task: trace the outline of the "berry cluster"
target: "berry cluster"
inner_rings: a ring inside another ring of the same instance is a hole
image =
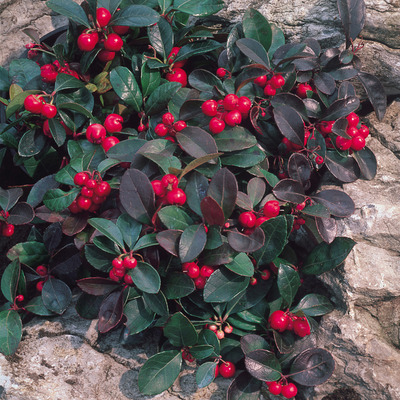
[[[54,83],[59,73],[64,73],[72,76],[78,79],[80,78],[78,73],[75,70],[71,69],[70,65],[68,63],[64,62],[63,67],[58,60],[57,60],[50,64],[46,64],[42,66],[41,67],[41,77],[44,82],[49,83]]]
[[[291,383],[287,383],[287,381],[283,382],[283,380],[279,380],[281,381],[267,382],[266,383],[267,385],[270,393],[274,395],[281,395],[284,397],[288,399],[292,398],[296,396],[298,390],[295,384]]]
[[[281,310],[273,311],[268,320],[271,328],[279,332],[289,331],[293,331],[297,336],[304,337],[310,335],[311,331],[310,326],[306,318],[297,316],[289,312],[285,312]]]
[[[271,276],[271,272],[267,267],[266,269],[260,270],[258,270],[258,274],[259,273],[262,280],[268,280]],[[257,285],[258,281],[256,277],[253,275],[250,279],[250,285],[253,286]],[[256,266],[256,261],[253,259],[252,258],[253,265]]]
[[[267,75],[264,75],[257,78],[254,81],[255,84],[263,88],[264,88],[264,94],[267,96],[274,96],[277,92],[277,90],[282,88],[285,84],[285,80],[282,75],[278,74],[273,74],[271,78],[269,80]]]
[[[44,266],[44,265],[40,265],[36,268],[36,272],[39,276],[43,278],[43,279],[37,282],[36,285],[36,289],[40,292],[42,291],[44,283],[48,280],[49,276],[47,267]]]
[[[188,60],[182,60],[174,62],[181,48],[182,47],[173,47],[170,53],[167,58],[168,64],[172,65],[171,66],[167,73],[165,77],[167,81],[172,82],[176,82],[181,83],[182,87],[186,87],[188,82],[187,75],[186,71],[183,68],[187,61]]]
[[[234,94],[229,94],[223,99],[216,101],[211,99],[204,102],[201,107],[203,113],[208,116],[212,117],[209,123],[209,129],[211,133],[215,135],[222,132],[225,128],[225,124],[233,127],[241,123],[243,119],[247,118],[249,112],[252,105],[251,101],[248,97],[244,96],[239,97]]]
[[[176,133],[181,131],[187,127],[186,121],[180,120],[174,122],[174,117],[169,111],[162,116],[162,123],[157,124],[155,128],[155,132],[159,137],[163,137],[168,140],[174,142]]]
[[[57,109],[55,105],[47,103],[41,95],[32,95],[27,96],[24,101],[24,106],[26,110],[34,114],[39,114],[48,119],[54,118],[57,114]]]
[[[74,177],[74,184],[81,187],[81,192],[68,208],[74,215],[83,211],[96,212],[107,197],[111,192],[111,187],[107,181],[103,181],[99,173],[96,171],[92,173],[88,172],[78,172]]]
[[[183,205],[186,201],[186,194],[182,189],[178,188],[179,180],[175,175],[171,174],[167,174],[162,177],[161,180],[154,180],[151,182],[154,192],[159,204],[179,205]]]
[[[119,139],[114,136],[106,136],[107,132],[112,133],[120,132],[122,129],[123,117],[117,114],[109,114],[105,120],[104,125],[96,123],[88,126],[86,130],[86,137],[89,142],[97,144],[101,144],[105,152],[106,152],[112,147],[119,143]]]
[[[214,268],[206,265],[199,267],[196,262],[187,262],[182,264],[182,271],[187,274],[191,278],[192,278],[197,289],[203,289],[208,279],[214,271]]]
[[[116,52],[120,51],[123,45],[123,41],[120,35],[126,34],[129,30],[129,26],[114,26],[110,27],[108,26],[112,17],[110,11],[102,7],[96,10],[96,27],[91,29],[86,29],[78,36],[77,43],[80,50],[84,52],[90,52],[95,48],[97,44],[101,44],[102,48],[97,56],[100,61],[107,62],[113,60],[115,57]]]
[[[125,284],[129,285],[133,285],[133,281],[131,276],[127,273],[127,269],[128,270],[134,269],[137,265],[137,260],[132,254],[128,253],[129,254],[122,254],[116,258],[113,259],[112,264],[112,268],[109,272],[109,277],[114,281],[119,282],[122,278]]]
[[[8,237],[9,237],[13,236],[15,228],[13,224],[11,224],[7,223],[7,218],[9,217],[9,213],[7,211],[3,211],[3,209],[0,213],[0,217],[4,218],[4,220],[0,220],[0,230],[1,236]]]

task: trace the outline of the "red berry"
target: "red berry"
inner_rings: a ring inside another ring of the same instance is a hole
[[[109,133],[113,133],[120,132],[122,129],[123,117],[118,114],[109,114],[106,118],[104,124],[104,126]]]
[[[261,279],[264,280],[268,280],[270,278],[271,274],[270,270],[268,269],[264,269],[266,270],[261,271]]]
[[[215,370],[215,379],[219,374],[219,367],[217,363]]]
[[[79,196],[77,199],[77,205],[83,210],[87,210],[91,207],[92,203],[91,199],[83,196]]]
[[[200,289],[200,290],[204,288],[206,283],[206,278],[202,276],[200,276],[196,278],[195,277],[194,282],[196,289]]]
[[[276,382],[273,382],[268,385],[269,392],[274,395],[278,395],[281,394],[282,389],[282,385],[280,383]]]
[[[38,265],[40,266],[36,267],[36,273],[41,276],[46,276],[48,275],[48,271],[46,267],[42,265]]]
[[[166,80],[170,82],[176,82],[181,83],[182,87],[186,87],[187,83],[187,75],[185,71],[181,68],[173,68],[172,71],[166,74]]]
[[[88,52],[94,49],[99,40],[99,36],[98,36],[97,32],[88,33],[85,31],[79,35],[77,41],[78,47],[81,51]]]
[[[51,104],[44,104],[41,110],[41,114],[46,118],[50,119],[53,118],[57,115],[57,107]]]
[[[115,275],[115,270],[113,269],[109,271],[109,278],[114,281],[118,282],[119,281],[119,277]]]
[[[257,219],[255,215],[251,211],[247,211],[240,214],[238,220],[241,226],[245,228],[251,228],[255,227],[256,219]]]
[[[119,258],[114,258],[112,262],[112,266],[117,269],[122,269],[123,267],[123,260]]]
[[[58,73],[55,66],[51,64],[45,64],[40,68],[41,70],[41,76],[43,81],[49,83],[54,83],[56,80]]]
[[[114,51],[102,50],[98,53],[97,57],[98,57],[100,61],[105,62],[107,62],[113,60],[115,57],[115,53]]]
[[[346,118],[348,122],[348,126],[351,127],[357,127],[357,126],[359,122],[359,118],[357,114],[353,112],[346,117]]]
[[[102,142],[101,144],[105,152],[108,152],[108,150],[120,142],[118,138],[114,136],[109,136],[111,137],[106,137]]]
[[[115,276],[119,278],[123,278],[126,272],[125,268],[123,267],[121,268],[113,268],[112,270]]]
[[[369,134],[369,128],[365,125],[361,125],[361,126],[358,130],[358,134],[365,138],[367,138]]]
[[[212,325],[208,325],[207,328],[212,331],[216,332],[218,329],[218,327],[214,324],[210,324]]]
[[[45,103],[41,96],[40,97],[36,95],[29,95],[25,98],[24,102],[24,106],[26,110],[32,113],[39,114],[41,113],[42,108]]]
[[[297,318],[293,323],[293,329],[296,335],[301,336],[299,337],[304,337],[308,335],[310,335],[311,331],[310,330],[310,326],[307,320],[305,319]]]
[[[287,385],[282,386],[282,388],[281,395],[288,399],[295,397],[297,393],[297,387],[292,383],[290,383]]]
[[[230,111],[234,110],[238,107],[239,103],[239,99],[237,95],[233,94],[230,94],[226,95],[223,101],[223,103],[224,109]]]
[[[278,216],[280,211],[280,205],[278,201],[272,200],[266,202],[263,208],[263,212],[264,216],[271,218]]]
[[[293,325],[294,320],[290,317],[289,318],[289,323],[286,329],[286,330],[291,331],[293,331],[294,327],[294,323]]]
[[[13,236],[15,229],[14,225],[6,223],[2,225],[2,230],[1,232],[2,236],[6,237],[10,237]]]
[[[92,198],[94,193],[93,189],[90,189],[85,186],[83,187],[82,187],[81,191],[81,195],[85,197]]]
[[[257,279],[255,277],[251,277],[250,280],[250,285],[252,286],[256,286],[257,284]]]
[[[89,179],[85,184],[85,186],[91,189],[95,189],[97,185],[97,181],[93,179]]]
[[[177,56],[181,48],[182,47],[173,47],[167,58],[169,64],[172,64]]]
[[[242,119],[242,117],[241,113],[237,110],[234,110],[227,113],[224,118],[226,124],[233,127],[241,123]]]
[[[307,83],[300,83],[297,88],[296,91],[296,95],[301,98],[303,99],[307,98],[307,93],[308,91],[312,91],[312,87]]]
[[[226,378],[230,378],[234,376],[236,371],[236,367],[235,366],[232,362],[228,361],[224,362],[222,362],[222,363],[219,367],[219,372],[222,377]]]
[[[212,117],[216,115],[218,111],[218,103],[214,100],[211,99],[204,102],[201,107],[202,111],[205,115],[210,116]]]
[[[78,205],[76,199],[74,199],[72,203],[68,206],[68,210],[69,209],[71,213],[76,214],[80,213],[82,210]]]
[[[356,151],[362,150],[365,146],[365,139],[363,136],[359,135],[354,137],[353,137],[351,141],[351,149],[355,150]]]
[[[183,205],[186,201],[186,196],[185,192],[181,189],[180,188],[177,188],[173,189],[167,193],[167,200],[168,204],[173,205]]]
[[[144,124],[140,123],[137,129],[139,131],[137,132],[142,132],[146,130],[146,126]]]
[[[348,127],[346,130],[346,132],[349,136],[354,137],[358,135],[359,135],[358,129],[355,127]]]
[[[125,267],[127,269],[132,269],[136,267],[137,266],[137,262],[136,258],[128,256],[123,260],[123,267]]]
[[[168,129],[162,122],[155,127],[155,132],[158,136],[162,137],[167,135],[168,133]]]
[[[167,174],[162,177],[161,182],[164,187],[170,190],[178,187],[179,181],[177,177],[175,175],[171,174]]]
[[[221,330],[219,330],[215,332],[217,336],[218,339],[221,340],[225,337],[225,333]]]
[[[228,71],[224,68],[218,68],[216,72],[216,75],[220,78],[222,78],[226,76],[227,72]]]
[[[98,26],[102,28],[102,27],[106,27],[109,23],[112,17],[110,11],[105,8],[101,7],[96,10],[96,21]]]
[[[324,161],[324,160],[322,156],[318,155],[315,159],[316,164],[321,165]]]
[[[233,327],[230,325],[228,325],[224,327],[224,332],[227,334],[231,334],[233,331]]]
[[[24,300],[24,296],[22,295],[18,295],[15,297],[15,301],[18,302],[22,302]]]
[[[187,274],[190,278],[194,279],[198,277],[199,277],[200,273],[200,269],[196,263],[190,263],[190,264],[187,269]]]
[[[123,45],[123,41],[119,35],[115,33],[111,33],[104,42],[104,46],[105,50],[115,52],[120,51]]]
[[[318,130],[324,135],[326,135],[332,133],[332,128],[335,122],[336,121],[321,121],[321,122],[318,126]]]
[[[278,331],[278,332],[282,332],[285,331],[289,323],[289,317],[285,312],[281,310],[278,310],[273,312],[270,316],[268,320],[269,323],[271,328]]]
[[[124,277],[124,282],[128,285],[133,285],[133,280],[131,276],[127,274],[125,274]]]
[[[271,217],[267,217],[263,216],[264,217],[260,217],[256,219],[256,221],[255,226],[258,227],[264,223],[264,222],[269,220],[270,218]]]
[[[156,197],[164,197],[166,194],[166,187],[162,184],[161,180],[153,180],[151,183],[153,188],[154,194],[155,192]]]
[[[109,183],[105,181],[100,181],[102,182],[97,183],[95,188],[94,189],[95,194],[101,197],[104,197],[108,196],[111,192],[111,187]]]
[[[210,267],[211,266],[203,265],[200,270],[200,274],[201,276],[206,278],[210,277],[213,272],[214,272],[214,268]]]
[[[105,139],[106,135],[106,130],[103,125],[99,124],[92,124],[87,127],[86,133],[86,137],[89,142],[99,144]]]
[[[285,85],[285,80],[282,75],[278,74],[275,74],[270,80],[270,85],[276,89],[278,89]]]
[[[296,206],[296,210],[300,211],[304,209],[306,206],[306,201],[303,201],[305,202],[299,204]]]
[[[74,177],[74,184],[80,186],[82,186],[88,181],[89,177],[86,172],[78,172]]]
[[[215,117],[210,120],[209,127],[210,132],[215,135],[216,134],[221,133],[225,128],[225,122]]]
[[[112,30],[117,34],[120,35],[124,35],[129,32],[130,27],[128,26],[112,26]]]
[[[44,281],[40,281],[36,283],[36,288],[40,293],[43,289],[43,287],[45,282]]]
[[[271,84],[267,83],[264,88],[264,94],[267,96],[274,96],[276,94],[276,90]]]
[[[106,197],[99,196],[95,194],[94,194],[91,199],[93,204],[94,204],[98,205],[103,203],[106,199]]]
[[[246,114],[250,111],[252,103],[250,99],[249,98],[245,96],[241,96],[239,99],[238,110],[241,114]]]
[[[348,139],[341,136],[337,136],[336,139],[336,147],[340,150],[344,151],[349,149],[351,147],[352,143],[352,139]]]
[[[177,122],[173,124],[173,129],[177,132],[179,132],[186,128],[187,126],[186,122],[182,120],[181,120],[177,121]]]
[[[165,113],[162,117],[162,122],[166,125],[172,125],[174,122],[174,118],[173,114],[168,112],[169,113]]]
[[[267,75],[262,75],[264,76],[256,77],[258,78],[254,79],[254,83],[263,88],[264,88],[267,82]]]

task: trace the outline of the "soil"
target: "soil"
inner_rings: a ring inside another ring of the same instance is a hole
[[[321,400],[361,400],[361,396],[353,389],[348,388],[346,389],[339,389],[335,390],[332,394],[326,396]]]

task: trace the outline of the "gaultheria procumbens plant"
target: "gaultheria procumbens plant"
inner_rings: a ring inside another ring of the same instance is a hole
[[[213,15],[224,7],[221,0],[193,1],[124,1],[88,0],[79,5],[69,0],[49,0],[47,6],[70,19],[69,28],[55,40],[40,42],[31,29],[27,57],[12,61],[8,70],[0,68],[1,102],[4,106],[0,140],[1,176],[11,168],[20,170],[14,189],[0,189],[1,233],[12,236],[10,225],[32,223],[28,237],[7,251],[11,262],[2,274],[1,288],[4,299],[0,314],[0,351],[8,356],[16,351],[21,338],[22,320],[30,313],[42,316],[61,314],[69,307],[75,285],[83,292],[74,307],[83,318],[97,318],[100,333],[121,328],[127,336],[147,330],[162,329],[161,350],[146,361],[139,374],[139,389],[148,396],[160,393],[172,385],[185,362],[197,365],[196,380],[199,387],[207,386],[219,375],[233,379],[227,394],[228,399],[258,399],[260,392],[292,398],[300,390],[325,382],[335,369],[332,354],[320,348],[305,348],[302,338],[318,329],[318,318],[334,309],[326,295],[307,292],[307,277],[329,271],[342,263],[355,244],[352,239],[336,236],[338,219],[352,215],[355,203],[344,191],[332,188],[320,190],[321,177],[328,175],[344,183],[375,177],[377,161],[365,144],[370,132],[358,117],[363,108],[352,81],[361,81],[379,119],[385,114],[386,100],[382,86],[375,77],[364,72],[357,54],[363,43],[357,39],[365,20],[364,2],[337,0],[346,38],[346,47],[323,49],[313,37],[298,43],[286,43],[281,29],[271,24],[257,11],[249,8],[241,22],[227,28],[227,22]]]

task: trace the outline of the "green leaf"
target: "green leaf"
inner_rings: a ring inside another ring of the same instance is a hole
[[[181,208],[177,206],[166,206],[161,209],[158,213],[158,215],[162,223],[169,229],[185,230],[189,225],[193,224],[192,218]]]
[[[160,18],[157,24],[153,25],[148,28],[148,36],[151,44],[154,48],[162,57],[166,61],[168,56],[171,52],[173,47],[174,39],[173,31],[171,26],[169,22],[164,18]]]
[[[16,259],[6,267],[1,278],[1,290],[5,298],[13,304],[17,291],[20,274],[20,262]]]
[[[158,244],[157,240],[156,239],[156,234],[154,233],[150,234],[148,234],[144,236],[141,237],[136,243],[132,250],[133,251],[137,251],[148,247],[157,246]]]
[[[17,311],[13,310],[5,310],[0,312],[0,352],[6,356],[11,355],[16,351],[21,339],[22,335],[22,322],[20,317]]]
[[[250,148],[240,151],[235,152],[225,156],[221,156],[221,161],[223,165],[230,165],[243,168],[248,168],[256,165],[261,162],[265,160],[267,154],[256,145]]]
[[[255,252],[253,254],[258,264],[259,265],[263,265],[273,261],[282,251],[287,241],[287,224],[285,216],[278,216],[267,221],[263,223],[260,227],[264,231],[265,235],[265,242],[263,247]]]
[[[213,356],[218,356],[220,353],[220,342],[215,333],[212,331],[208,329],[203,329],[200,333],[198,343],[199,345],[204,344],[212,346],[214,350],[214,352]]]
[[[228,389],[227,394],[227,399],[232,400],[258,400],[260,397],[260,390],[262,385],[261,381],[251,376],[248,372],[244,371],[239,374],[232,382]]]
[[[288,265],[280,264],[279,266],[277,283],[280,294],[283,299],[284,299],[288,306],[290,306],[297,292],[297,291],[301,284],[300,279],[298,272]]]
[[[127,319],[126,325],[129,330],[129,334],[133,335],[140,332],[144,330],[150,326],[154,319],[154,313],[146,307],[144,302],[142,298],[138,298],[128,302],[124,308],[124,314]]]
[[[24,307],[26,311],[31,312],[36,315],[43,316],[52,316],[56,314],[46,308],[43,302],[42,296],[36,296],[29,301],[28,304],[24,305]]]
[[[22,157],[30,157],[38,154],[42,150],[46,143],[46,139],[42,132],[36,129],[32,129],[25,132],[19,142],[18,149],[18,155]]]
[[[218,151],[224,152],[237,151],[245,149],[250,148],[257,144],[257,141],[254,135],[249,132],[248,130],[243,127],[238,125],[238,126],[226,128],[222,132],[215,136],[215,141],[217,145]]]
[[[4,211],[8,211],[16,204],[18,200],[23,194],[23,190],[20,188],[14,188],[6,190],[5,190],[0,187],[0,206]]]
[[[260,380],[265,381],[275,381],[281,378],[281,367],[279,362],[273,353],[269,351],[265,350],[256,350],[246,354],[245,359],[245,365],[247,370],[251,375]]]
[[[270,64],[269,61],[268,55],[265,49],[262,44],[255,40],[251,38],[242,38],[238,40],[237,39],[236,44],[240,51],[256,63],[264,66],[268,68]]]
[[[268,51],[271,45],[272,41],[272,31],[268,21],[266,19],[260,12],[252,8],[249,8],[243,17],[243,27],[244,33],[246,38],[250,38],[255,40],[262,44],[265,50]]]
[[[174,95],[182,86],[179,82],[168,82],[163,84],[154,90],[146,101],[145,108],[146,115],[151,116],[163,110],[167,105]]]
[[[57,92],[68,89],[77,89],[81,88],[85,86],[83,82],[76,78],[68,74],[63,73],[59,73],[56,79],[54,91]]]
[[[12,77],[12,83],[17,84],[21,87],[24,88],[28,82],[41,75],[40,74],[40,68],[38,64],[32,60],[22,58],[16,59],[11,62],[9,68],[9,76]]]
[[[95,268],[103,272],[107,272],[111,269],[111,265],[112,261],[115,257],[115,255],[105,252],[99,249],[93,245],[85,245],[85,256],[88,262]]]
[[[215,141],[213,137],[207,132],[199,127],[188,127],[176,134],[176,138],[178,142],[184,151],[194,158],[199,158],[210,154],[214,154],[218,152],[217,146]],[[215,164],[215,160],[212,163]]]
[[[70,191],[66,192],[60,189],[52,189],[46,192],[43,198],[43,202],[50,210],[58,212],[58,211],[62,211],[68,207],[73,201],[77,196],[81,189],[74,187]]]
[[[196,372],[196,382],[199,388],[202,388],[208,386],[215,378],[215,374],[217,363],[213,362],[206,362],[199,366],[199,367]]]
[[[114,25],[136,27],[142,27],[152,25],[157,23],[160,19],[160,15],[154,10],[147,6],[143,5],[131,5],[127,7],[122,9],[114,14],[111,20],[110,25]]]
[[[187,296],[195,290],[195,287],[192,279],[185,274],[180,272],[175,272],[173,273],[169,273],[166,278],[163,282],[162,290],[165,295],[167,299],[178,299]]]
[[[163,316],[168,315],[169,311],[168,304],[166,298],[162,292],[161,291],[155,294],[153,294],[144,292],[143,295],[143,299],[147,307],[154,312],[159,315]]]
[[[192,225],[186,228],[182,234],[180,239],[179,246],[179,256],[182,263],[191,261],[195,259],[203,250],[205,246],[207,240],[207,236],[203,223],[198,225]]]
[[[138,384],[140,392],[145,395],[155,395],[161,393],[169,388],[177,378],[181,370],[182,358],[181,354],[179,350],[169,350],[157,354],[148,359],[139,372],[138,380]]]
[[[129,249],[132,250],[139,237],[142,228],[142,224],[141,224],[135,220],[130,216],[125,213],[119,216],[116,224],[122,234],[124,242],[128,245]]]
[[[209,184],[207,178],[203,175],[195,171],[190,176],[187,182],[185,191],[187,196],[187,203],[190,208],[198,215],[202,215],[200,204],[203,199],[206,195]]]
[[[87,27],[87,28],[91,28],[90,24],[86,15],[82,7],[78,5],[78,4],[71,0],[50,0],[45,3],[48,7],[57,13],[65,16],[75,22],[79,25],[83,25]]]
[[[122,250],[124,247],[123,240],[123,236],[120,230],[117,225],[116,225],[111,221],[106,219],[100,218],[92,218],[88,220],[88,223],[96,229],[115,243],[119,245]]]
[[[66,133],[65,129],[61,124],[60,122],[53,118],[48,120],[49,122],[49,126],[51,134],[54,140],[58,147],[62,146],[64,143],[66,139]]]
[[[186,60],[192,56],[197,55],[209,53],[213,51],[222,47],[222,44],[214,40],[206,40],[204,41],[198,41],[187,44],[182,47],[179,52],[175,60],[176,61]]]
[[[268,350],[270,347],[267,341],[262,337],[258,335],[254,334],[250,334],[243,336],[240,341],[241,347],[242,350],[245,355],[253,351],[261,349]]]
[[[72,300],[72,294],[70,289],[63,281],[53,278],[49,278],[44,284],[42,294],[43,303],[47,309],[56,313],[57,314],[63,314]]]
[[[254,274],[254,268],[253,264],[248,256],[244,253],[241,253],[236,256],[235,257],[231,263],[225,264],[226,268],[239,275],[243,276],[252,277]]]
[[[333,242],[329,244],[324,242],[321,243],[314,248],[308,256],[301,271],[306,274],[313,274],[318,275],[331,270],[342,263],[346,258],[356,243],[354,240],[346,237],[336,237]]]
[[[23,264],[27,265],[31,267],[36,267],[36,266],[47,262],[49,257],[45,245],[42,243],[34,241],[29,241],[27,242],[19,243],[14,246],[8,251],[7,256],[11,261],[18,259]]]
[[[98,8],[102,7],[105,8],[110,11],[111,15],[112,14],[116,11],[122,0],[97,0],[97,6]]]
[[[133,138],[134,139],[125,140],[118,143],[110,149],[107,153],[107,157],[118,160],[124,162],[132,162],[133,158],[138,151],[146,142],[146,140]]]
[[[3,67],[0,66],[0,91],[7,91],[9,88],[10,84],[10,80],[8,71]]]
[[[192,346],[197,343],[198,337],[197,333],[195,328],[188,318],[181,313],[182,312],[178,312],[171,316],[164,328],[163,334],[168,338],[172,345],[177,347]]]
[[[222,83],[220,79],[212,73],[204,69],[196,69],[189,75],[188,80],[190,86],[202,92],[212,92],[215,86],[221,91],[225,91],[224,90]]]
[[[302,298],[295,308],[290,311],[294,313],[298,311],[302,311],[305,315],[313,317],[316,316],[321,316],[331,312],[334,308],[332,304],[329,299],[322,295],[316,294],[308,294]]]
[[[219,303],[227,302],[234,298],[236,295],[247,287],[249,283],[249,278],[235,274],[235,273],[223,268],[215,271],[208,279],[203,292],[204,297],[204,301],[208,303],[212,302]]]
[[[195,358],[200,360],[203,359],[207,358],[213,354],[214,352],[214,347],[210,345],[202,344],[204,345],[197,345],[190,348],[190,354]]]
[[[142,104],[142,94],[138,84],[133,73],[127,68],[122,66],[118,66],[111,71],[110,76],[110,81],[117,95],[128,105],[132,106],[135,111],[140,111]]]
[[[201,2],[197,0],[174,0],[173,4],[173,8],[179,11],[196,16],[205,16],[214,14],[221,10],[224,6],[224,2],[221,0],[202,0]]]
[[[139,289],[146,293],[155,294],[159,292],[161,284],[161,280],[159,275],[157,271],[149,264],[144,262],[138,262],[137,266],[133,269],[129,270],[128,275],[131,276],[134,283],[137,287]]]
[[[142,66],[141,73],[141,83],[142,87],[143,95],[144,98],[148,96],[158,87],[159,87],[161,80],[161,76],[159,71],[150,69],[147,64],[148,63],[144,63]]]

